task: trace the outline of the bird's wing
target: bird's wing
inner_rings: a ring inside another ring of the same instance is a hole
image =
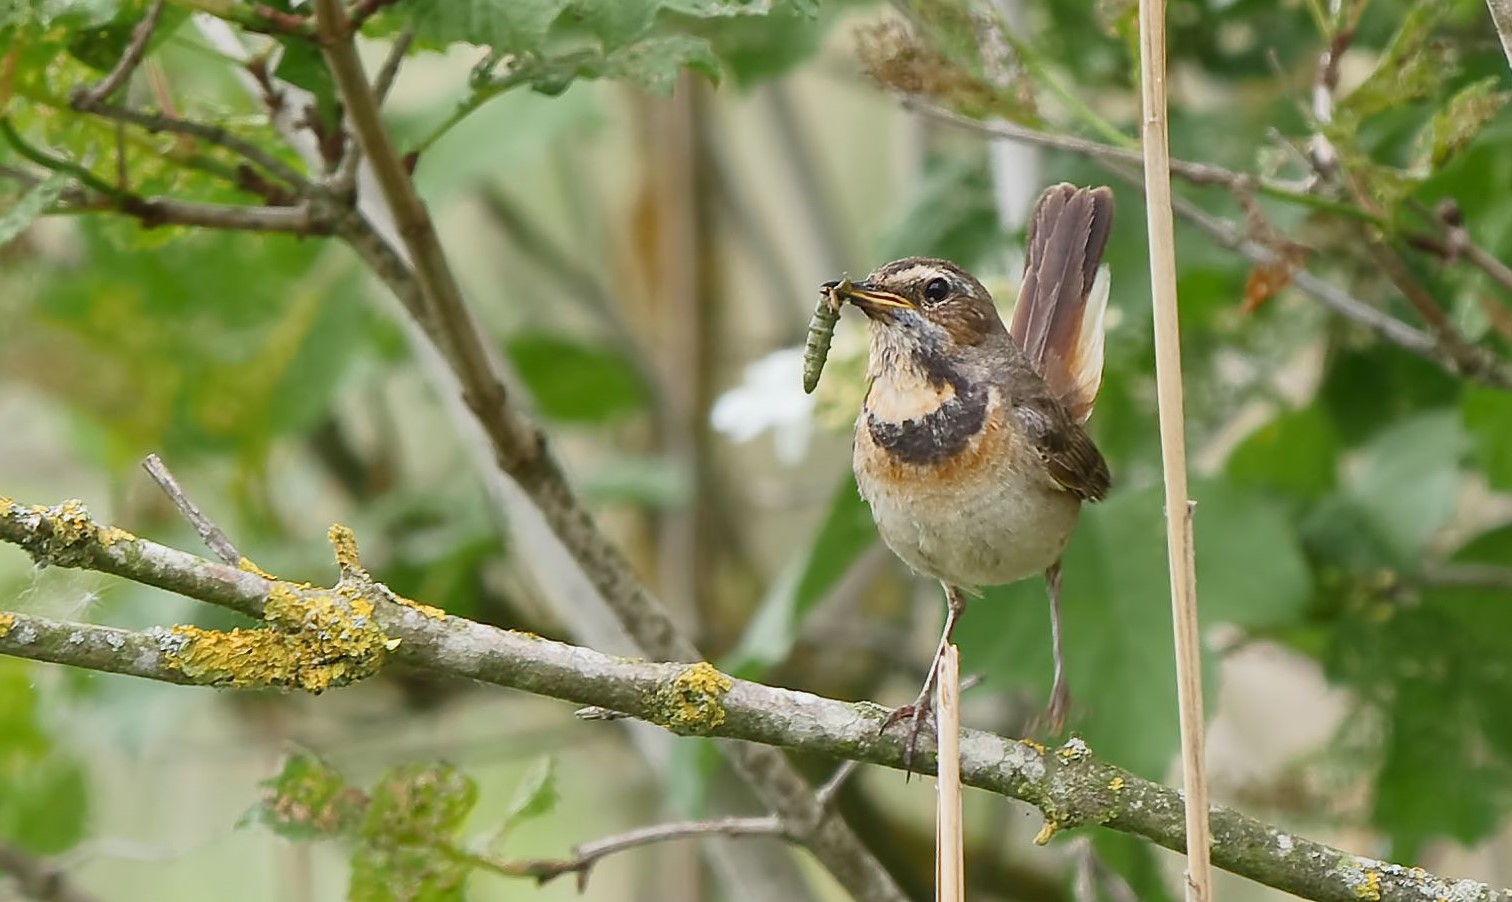
[[[1058,485],[1083,501],[1101,501],[1110,487],[1110,475],[1106,462],[1086,431],[1069,410],[1053,397],[1042,396],[1014,399],[1012,415]]]
[[[1108,296],[1108,270],[1099,265],[1110,234],[1113,215],[1113,195],[1109,188],[1082,189],[1063,182],[1044,191],[1030,219],[1025,271],[1009,332],[1056,397],[1080,424],[1090,416],[1101,383],[1103,359],[1103,324]]]

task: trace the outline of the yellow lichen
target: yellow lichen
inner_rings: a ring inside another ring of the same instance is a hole
[[[660,720],[673,731],[688,734],[706,734],[725,722],[726,714],[722,699],[733,686],[732,680],[707,662],[699,662],[683,668],[658,694],[662,709]]]
[[[1044,755],[1047,749],[1043,744],[1032,739],[1027,738],[1019,740],[1020,743],[1029,747],[1039,754]]]
[[[1108,788],[1115,793],[1121,791],[1125,785],[1125,779],[1121,776],[1116,776],[1109,783]]]
[[[265,571],[249,558],[243,556],[237,563],[237,568],[243,571],[251,573],[271,581],[277,581],[279,578]]]
[[[1033,844],[1042,846],[1048,843],[1053,836],[1059,831],[1060,826],[1055,820],[1047,820],[1033,840]]]
[[[427,618],[438,620],[444,620],[447,615],[445,611],[437,607],[415,601],[406,597],[400,596],[395,593],[392,597],[395,602],[402,605],[413,609]]]
[[[1378,902],[1382,899],[1380,890],[1381,876],[1380,871],[1372,870],[1366,870],[1364,883],[1356,887],[1356,894],[1358,898],[1367,902]]]
[[[119,542],[133,541],[137,538],[134,534],[114,526],[107,526],[99,528],[98,537],[102,546],[109,547]]]
[[[0,638],[6,636],[14,625],[15,621],[14,615],[8,613],[0,612]]]
[[[225,632],[178,625],[172,633],[182,641],[167,651],[170,665],[204,683],[242,688],[293,688],[315,693],[359,680],[376,672],[394,644],[373,621],[373,605],[367,599],[340,591],[314,590],[305,592],[281,581],[270,590],[264,611],[266,627]]]
[[[343,571],[363,571],[355,535],[351,529],[341,524],[334,524],[329,527],[327,537],[332,548],[337,562]]]

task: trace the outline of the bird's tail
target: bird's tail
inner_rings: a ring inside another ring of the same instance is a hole
[[[1089,417],[1100,388],[1103,364],[1104,316],[1108,297],[1109,273],[1100,262],[1110,234],[1113,215],[1113,194],[1107,186],[1087,190],[1063,182],[1046,190],[1037,203],[1029,223],[1026,267],[1009,332],[1057,397],[1081,423]]]

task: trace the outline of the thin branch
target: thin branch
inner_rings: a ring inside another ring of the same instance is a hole
[[[521,875],[534,877],[543,884],[566,873],[576,873],[579,893],[586,889],[592,867],[600,860],[614,854],[643,846],[681,839],[715,836],[740,837],[761,836],[786,838],[784,827],[778,818],[769,815],[757,817],[733,817],[702,821],[675,822],[642,827],[575,846],[572,859],[558,860],[548,859],[507,863],[511,870],[517,870]]]
[[[6,842],[0,841],[0,876],[8,875],[14,879],[20,894],[37,902],[101,902],[98,897],[81,889],[47,861]]]
[[[1199,618],[1196,584],[1192,508],[1188,487],[1174,227],[1170,166],[1166,82],[1166,29],[1164,0],[1140,0],[1138,9],[1142,106],[1142,149],[1154,319],[1154,347],[1172,605],[1186,834],[1194,840],[1187,845],[1186,895],[1187,902],[1210,902],[1213,897],[1210,861],[1211,843],[1204,743],[1204,717]]]
[[[727,677],[707,664],[654,663],[619,657],[496,628],[386,597],[371,585],[363,589],[376,622],[393,645],[392,658],[436,673],[518,689],[577,704],[606,707],[681,733],[745,740],[726,747],[751,749],[755,743],[903,769],[903,741],[880,730],[889,710],[870,703],[850,703]],[[1098,759],[1080,739],[1053,750],[969,729],[961,734],[962,783],[1031,803],[1050,817],[1045,834],[1091,824],[1137,835],[1179,852],[1185,847],[1181,794]],[[329,591],[271,579],[160,545],[94,522],[77,502],[53,508],[35,508],[0,501],[0,539],[22,546],[41,564],[99,570],[260,617],[272,592],[283,606],[329,603]],[[1272,827],[1227,808],[1213,806],[1214,862],[1229,871],[1291,894],[1324,902],[1356,902],[1367,895],[1385,902],[1446,898],[1475,902],[1512,902],[1512,892],[1351,854]],[[182,633],[159,629],[138,633],[14,614],[0,614],[0,653],[175,682],[226,683],[225,676],[184,674]],[[785,829],[809,847],[833,816],[815,826],[784,819]],[[934,772],[933,748],[924,748],[913,758],[915,771]]]
[[[76,107],[86,109],[107,99],[123,85],[143,59],[164,7],[166,0],[152,0],[143,19],[135,28],[122,56],[113,69],[93,87],[79,90],[72,100]]]
[[[150,133],[164,132],[189,136],[229,150],[261,168],[301,193],[309,193],[310,183],[303,175],[271,153],[221,127],[179,118],[165,113],[149,113],[101,101],[85,108],[74,100],[76,108],[95,115],[137,126]]]
[[[203,542],[226,564],[238,566],[243,559],[242,555],[223,531],[200,511],[156,453],[148,455],[142,462],[143,468],[168,497],[184,518],[192,525]]]

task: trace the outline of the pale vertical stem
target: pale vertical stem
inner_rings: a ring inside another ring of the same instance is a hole
[[[963,821],[960,755],[959,650],[952,644],[947,644],[940,655],[937,689],[936,713],[937,731],[937,795],[936,902],[965,902]]]
[[[1139,15],[1141,62],[1143,152],[1153,303],[1157,390],[1165,490],[1168,555],[1170,565],[1188,860],[1186,894],[1188,902],[1211,901],[1210,840],[1204,754],[1202,686],[1191,513],[1187,482],[1174,237],[1167,124],[1165,0],[1140,0]]]

